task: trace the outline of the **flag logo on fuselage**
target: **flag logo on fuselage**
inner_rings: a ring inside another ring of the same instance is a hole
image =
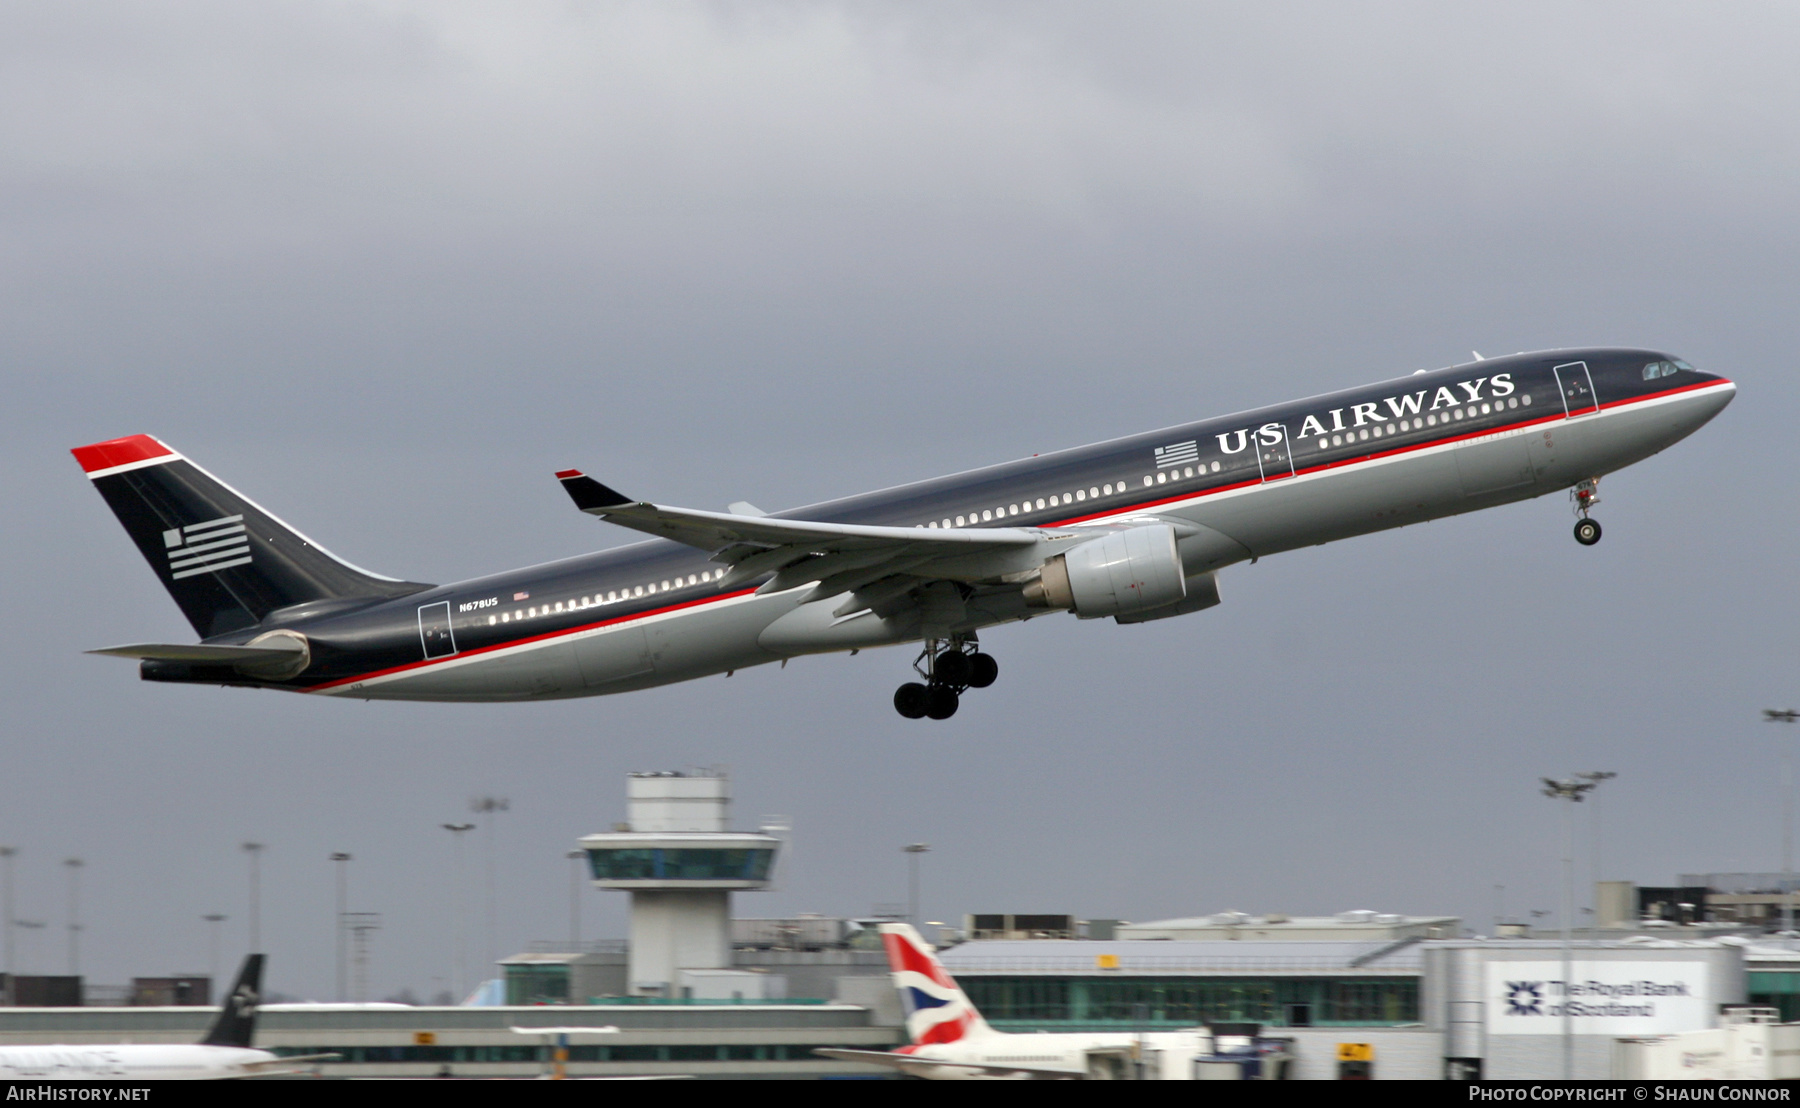
[[[1157,468],[1162,469],[1195,463],[1199,458],[1196,439],[1184,442],[1155,448],[1154,453]]]
[[[249,541],[242,515],[233,515],[204,522],[167,530],[162,533],[167,548],[172,578],[177,580],[222,569],[249,564],[251,560]]]

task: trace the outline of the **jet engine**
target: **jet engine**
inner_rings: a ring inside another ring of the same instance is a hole
[[[1040,569],[1038,578],[1024,586],[1024,600],[1031,607],[1070,609],[1081,619],[1125,615],[1176,604],[1186,597],[1185,575],[1174,528],[1161,523],[1122,528],[1080,545],[1047,561]]]

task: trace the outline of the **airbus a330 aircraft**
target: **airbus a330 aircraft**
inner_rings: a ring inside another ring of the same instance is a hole
[[[1266,1079],[1284,1076],[1285,1055],[1260,1055],[1257,1048],[1274,1043],[1245,1034],[1238,1043],[1228,1043],[1205,1027],[1165,1032],[1004,1033],[993,1029],[913,928],[907,924],[885,924],[879,927],[894,983],[901,996],[910,1043],[890,1052],[818,1047],[814,1052],[824,1057],[887,1066],[909,1076],[940,1080],[999,1079],[1050,1080],[1135,1078],[1169,1080],[1194,1079],[1196,1062],[1225,1061],[1234,1074]]]
[[[659,540],[441,586],[374,575],[337,558],[160,441],[142,434],[72,451],[202,639],[201,644],[135,644],[95,652],[139,659],[144,680],[260,687],[365,699],[505,701],[607,694],[678,682],[802,655],[919,642],[918,675],[894,696],[902,716],[948,718],[961,693],[993,683],[998,664],[976,645],[980,629],[1059,611],[1131,624],[1191,613],[1219,603],[1219,569],[1285,551],[1571,489],[1577,542],[1598,542],[1601,525],[1590,516],[1600,477],[1658,452],[1693,432],[1729,404],[1736,385],[1666,354],[1634,349],[1576,349],[1505,356],[774,514],[738,502],[723,514],[636,501],[572,469],[557,474],[579,509]]]
[[[293,1074],[309,1069],[313,1063],[340,1059],[335,1053],[284,1057],[252,1047],[264,954],[248,955],[232,990],[207,1035],[198,1044],[57,1044],[0,1046],[0,1080],[16,1081],[169,1080],[203,1080]]]

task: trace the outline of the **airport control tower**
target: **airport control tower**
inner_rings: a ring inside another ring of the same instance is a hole
[[[628,786],[628,822],[582,839],[596,888],[626,890],[632,896],[628,988],[635,995],[679,996],[682,970],[728,970],[732,963],[730,898],[733,891],[766,889],[770,884],[780,839],[766,832],[728,831],[729,778],[720,772],[703,771],[631,773]]]

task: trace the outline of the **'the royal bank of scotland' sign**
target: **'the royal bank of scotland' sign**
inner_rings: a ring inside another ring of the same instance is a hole
[[[1703,1029],[1711,1026],[1710,974],[1705,962],[1645,961],[1574,961],[1571,986],[1565,989],[1561,961],[1489,961],[1486,966],[1486,1029],[1489,1034],[1557,1035],[1562,1032],[1565,1003],[1575,1034],[1618,1036],[1652,1035]]]

